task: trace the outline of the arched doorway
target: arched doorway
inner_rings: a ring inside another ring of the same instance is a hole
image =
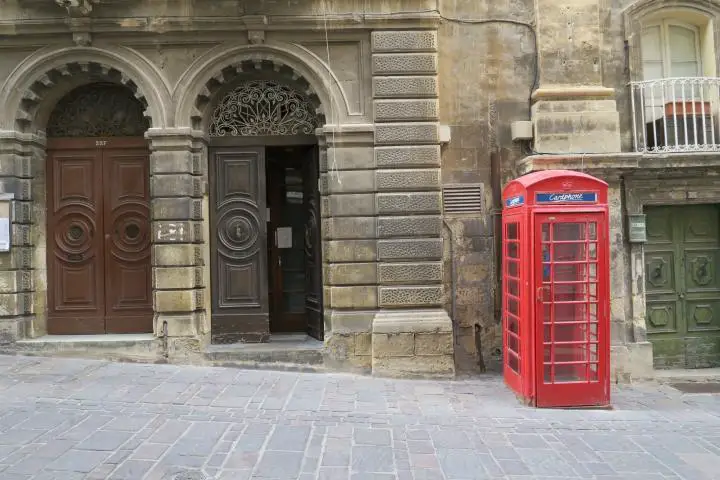
[[[48,144],[46,165],[47,197],[48,334],[67,334],[143,333],[152,331],[153,310],[152,293],[149,169],[149,147],[143,136],[149,125],[144,115],[144,106],[126,86],[109,83],[94,83],[74,89],[60,100],[51,114],[47,127]]]
[[[316,128],[323,124],[311,100],[293,81],[279,81],[260,78],[246,78],[240,83],[219,93],[206,126],[209,138],[210,211],[212,292],[211,333],[213,343],[256,342],[268,341],[270,333],[290,333],[305,332],[318,339],[323,339],[322,284],[322,265],[320,239],[319,168]]]

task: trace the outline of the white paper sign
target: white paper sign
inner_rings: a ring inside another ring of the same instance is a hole
[[[278,227],[276,231],[277,247],[283,249],[292,248],[292,227]]]
[[[9,218],[5,217],[0,219],[0,251],[9,251],[10,247],[10,222]]]

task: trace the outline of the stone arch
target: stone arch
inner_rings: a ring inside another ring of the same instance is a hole
[[[326,123],[343,123],[348,116],[349,106],[338,80],[323,61],[313,53],[297,45],[291,44],[280,45],[246,45],[229,47],[224,46],[214,49],[199,59],[188,69],[180,80],[175,90],[177,105],[175,120],[179,127],[202,128],[203,119],[207,117],[209,108],[219,94],[244,77],[262,75],[270,75],[266,78],[283,78],[292,79],[314,103]]]
[[[626,21],[634,21],[639,20],[648,15],[650,15],[662,10],[682,10],[695,11],[703,14],[709,17],[717,16],[720,12],[720,0],[638,0],[624,9],[624,14],[626,17]]]
[[[82,85],[102,81],[126,86],[143,105],[151,127],[165,127],[168,123],[168,109],[171,102],[168,88],[160,73],[143,57],[127,48],[101,49],[93,47],[53,48],[39,50],[30,56],[15,69],[0,88],[0,98],[6,98],[4,111],[0,115],[0,128],[33,133],[44,128],[57,101],[72,90]]]

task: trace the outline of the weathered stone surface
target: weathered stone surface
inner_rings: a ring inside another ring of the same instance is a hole
[[[407,99],[400,99],[396,100],[376,100],[374,105],[375,109],[375,122],[396,122],[419,121],[434,121],[438,119],[439,113],[439,105],[438,100],[420,99],[411,100]]]
[[[438,59],[436,54],[432,53],[414,53],[412,54],[374,54],[372,60],[372,69],[374,75],[379,75],[384,76],[396,74],[417,75],[423,75],[436,74],[438,70]]]
[[[189,151],[156,151],[151,154],[150,163],[152,174],[186,173],[190,174],[194,173],[193,162],[193,154]]]
[[[191,243],[203,241],[202,235],[198,239],[196,234],[201,234],[202,230],[194,221],[181,221],[175,220],[173,221],[154,221],[152,225],[152,233],[153,241],[158,244],[165,243]]]
[[[377,306],[377,286],[334,286],[325,288],[326,293],[329,297],[330,308],[353,308],[362,309],[373,308]]]
[[[377,264],[377,278],[380,283],[385,284],[418,284],[436,282],[442,281],[442,262],[404,263],[388,263],[384,262]],[[381,299],[383,295],[381,291]]]
[[[379,294],[379,307],[409,307],[438,306],[442,304],[442,300],[443,290],[442,286],[402,286],[390,287],[382,286],[378,288]]]
[[[194,266],[198,264],[197,260],[200,258],[200,246],[185,244],[161,244],[152,246],[154,265],[159,266]]]
[[[373,52],[400,52],[423,51],[436,51],[438,45],[437,32],[430,30],[405,30],[401,31],[372,31],[371,44]]]
[[[453,345],[453,337],[452,333],[417,333],[415,336],[415,344],[416,352],[424,356],[427,355],[452,355],[454,350]]]
[[[391,357],[412,357],[415,353],[415,336],[411,333],[397,333],[393,334],[375,333],[372,336],[372,354],[374,358]]]
[[[370,332],[372,327],[372,323],[376,312],[372,310],[331,310],[329,314],[333,332],[340,333],[347,333]]]
[[[156,312],[188,312],[196,310],[202,306],[198,301],[197,291],[190,289],[186,290],[156,290],[154,293],[154,307]]]
[[[435,189],[439,188],[440,182],[440,169],[410,169],[376,170],[376,184],[378,192],[391,191],[418,191]]]
[[[377,256],[379,260],[410,259],[423,259],[432,260],[442,258],[442,239],[395,239],[391,240],[381,240],[377,242]]]
[[[358,193],[371,192],[375,191],[375,183],[374,172],[371,170],[351,170],[347,171],[340,171],[321,175],[321,180],[325,193],[329,194],[346,193]]]
[[[373,78],[373,96],[376,98],[413,98],[438,97],[438,80],[436,76],[401,76],[381,77],[377,76]]]
[[[201,199],[184,197],[182,198],[152,198],[151,205],[152,218],[155,220],[202,220],[202,206]]]
[[[333,217],[329,218],[324,218],[322,222],[322,232],[325,239],[371,239],[376,237],[376,217]]]
[[[323,252],[326,261],[330,263],[359,262],[364,262],[375,261],[377,258],[377,243],[373,240],[335,240],[323,242]]]
[[[438,215],[414,215],[410,216],[377,217],[377,233],[379,238],[401,237],[424,236],[432,237],[441,235],[442,231],[442,217]]]
[[[155,197],[179,197],[186,196],[190,197],[195,195],[197,190],[196,185],[196,178],[189,174],[164,174],[162,175],[155,175],[151,177],[151,195]]]
[[[345,217],[349,216],[356,217],[375,215],[376,210],[375,203],[375,195],[368,193],[357,193],[355,194],[337,194],[324,197],[323,196],[321,214],[326,217]]]
[[[377,241],[377,256],[379,260],[392,260],[396,259],[417,260],[423,259],[432,260],[442,258],[442,239],[403,239],[383,240]]]
[[[401,168],[424,167],[439,167],[441,162],[440,145],[415,145],[413,146],[375,147],[375,155],[378,168]]]
[[[153,269],[153,284],[154,288],[171,290],[182,289],[191,289],[202,286],[202,267],[157,267]]]
[[[377,212],[381,215],[386,215],[395,213],[400,215],[416,213],[418,214],[439,213],[441,209],[441,193],[439,192],[418,192],[396,193],[379,193],[377,196]]]
[[[385,123],[376,125],[376,145],[417,145],[438,143],[439,139],[439,125],[436,123],[427,123],[418,122],[414,123]]]
[[[376,284],[378,280],[377,275],[377,263],[358,263],[338,264],[331,264],[326,267],[327,277],[326,281],[330,285],[371,285]]]
[[[357,147],[349,146],[341,147],[329,147],[326,153],[320,156],[320,168],[322,172],[332,171],[334,175],[336,171],[353,170],[370,170],[375,168],[374,150],[372,146],[361,146]]]

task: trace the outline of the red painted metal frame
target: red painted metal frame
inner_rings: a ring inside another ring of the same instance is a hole
[[[503,275],[502,288],[504,382],[526,403],[541,407],[606,407],[610,405],[609,368],[610,364],[609,245],[607,183],[588,175],[571,171],[545,171],[526,175],[510,182],[503,191],[502,254]],[[545,223],[547,235],[545,243],[541,234]],[[594,236],[589,235],[594,223]]]

